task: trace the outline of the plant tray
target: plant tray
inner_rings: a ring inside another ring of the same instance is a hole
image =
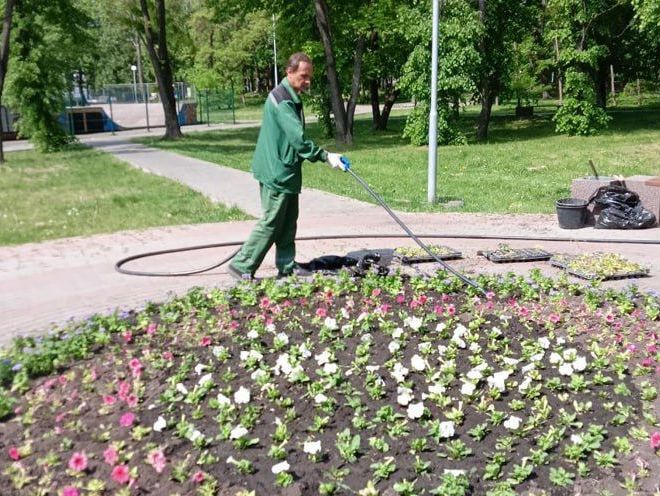
[[[627,271],[623,270],[604,274],[599,274],[595,271],[581,270],[570,266],[572,262],[576,261],[580,256],[574,255],[557,254],[550,259],[551,265],[561,268],[571,275],[587,280],[600,280],[604,281],[631,278],[645,277],[649,275],[649,269],[642,267],[636,270],[631,270]],[[589,255],[592,260],[603,255],[599,253],[595,253]],[[628,261],[621,257],[621,260]]]
[[[400,260],[402,264],[409,264],[433,262],[436,260],[423,250],[416,247],[412,249],[408,248],[396,249],[394,251],[394,256]],[[432,252],[436,254],[439,259],[446,260],[458,259],[462,258],[462,253],[444,245],[428,245]]]
[[[540,261],[549,260],[552,256],[552,254],[542,249],[509,249],[503,250],[484,251],[479,251],[478,254],[483,256],[492,262],[499,263],[522,262]]]

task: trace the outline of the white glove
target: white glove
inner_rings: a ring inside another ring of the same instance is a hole
[[[349,168],[348,164],[348,160],[342,161],[343,156],[341,154],[333,153],[328,152],[327,157],[327,161],[333,168],[337,168],[345,172]]]

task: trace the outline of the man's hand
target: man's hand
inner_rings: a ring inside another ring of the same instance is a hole
[[[327,157],[327,162],[334,168],[340,169],[345,172],[350,168],[350,163],[348,159],[341,154],[333,153],[328,152]]]

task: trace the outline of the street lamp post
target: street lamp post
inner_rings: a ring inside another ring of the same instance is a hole
[[[431,105],[429,119],[429,141],[428,164],[427,199],[429,203],[436,203],[437,153],[437,76],[438,54],[438,31],[439,9],[439,0],[433,0],[432,49],[432,56],[431,99]]]
[[[137,89],[136,76],[137,66],[135,65],[131,65],[131,69],[133,76],[133,84],[134,100],[136,104],[137,102]]]

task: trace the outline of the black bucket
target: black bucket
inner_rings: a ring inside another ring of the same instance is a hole
[[[559,226],[561,229],[578,229],[583,227],[586,225],[587,215],[587,207],[588,203],[586,200],[573,198],[564,198],[556,201],[556,208]]]

